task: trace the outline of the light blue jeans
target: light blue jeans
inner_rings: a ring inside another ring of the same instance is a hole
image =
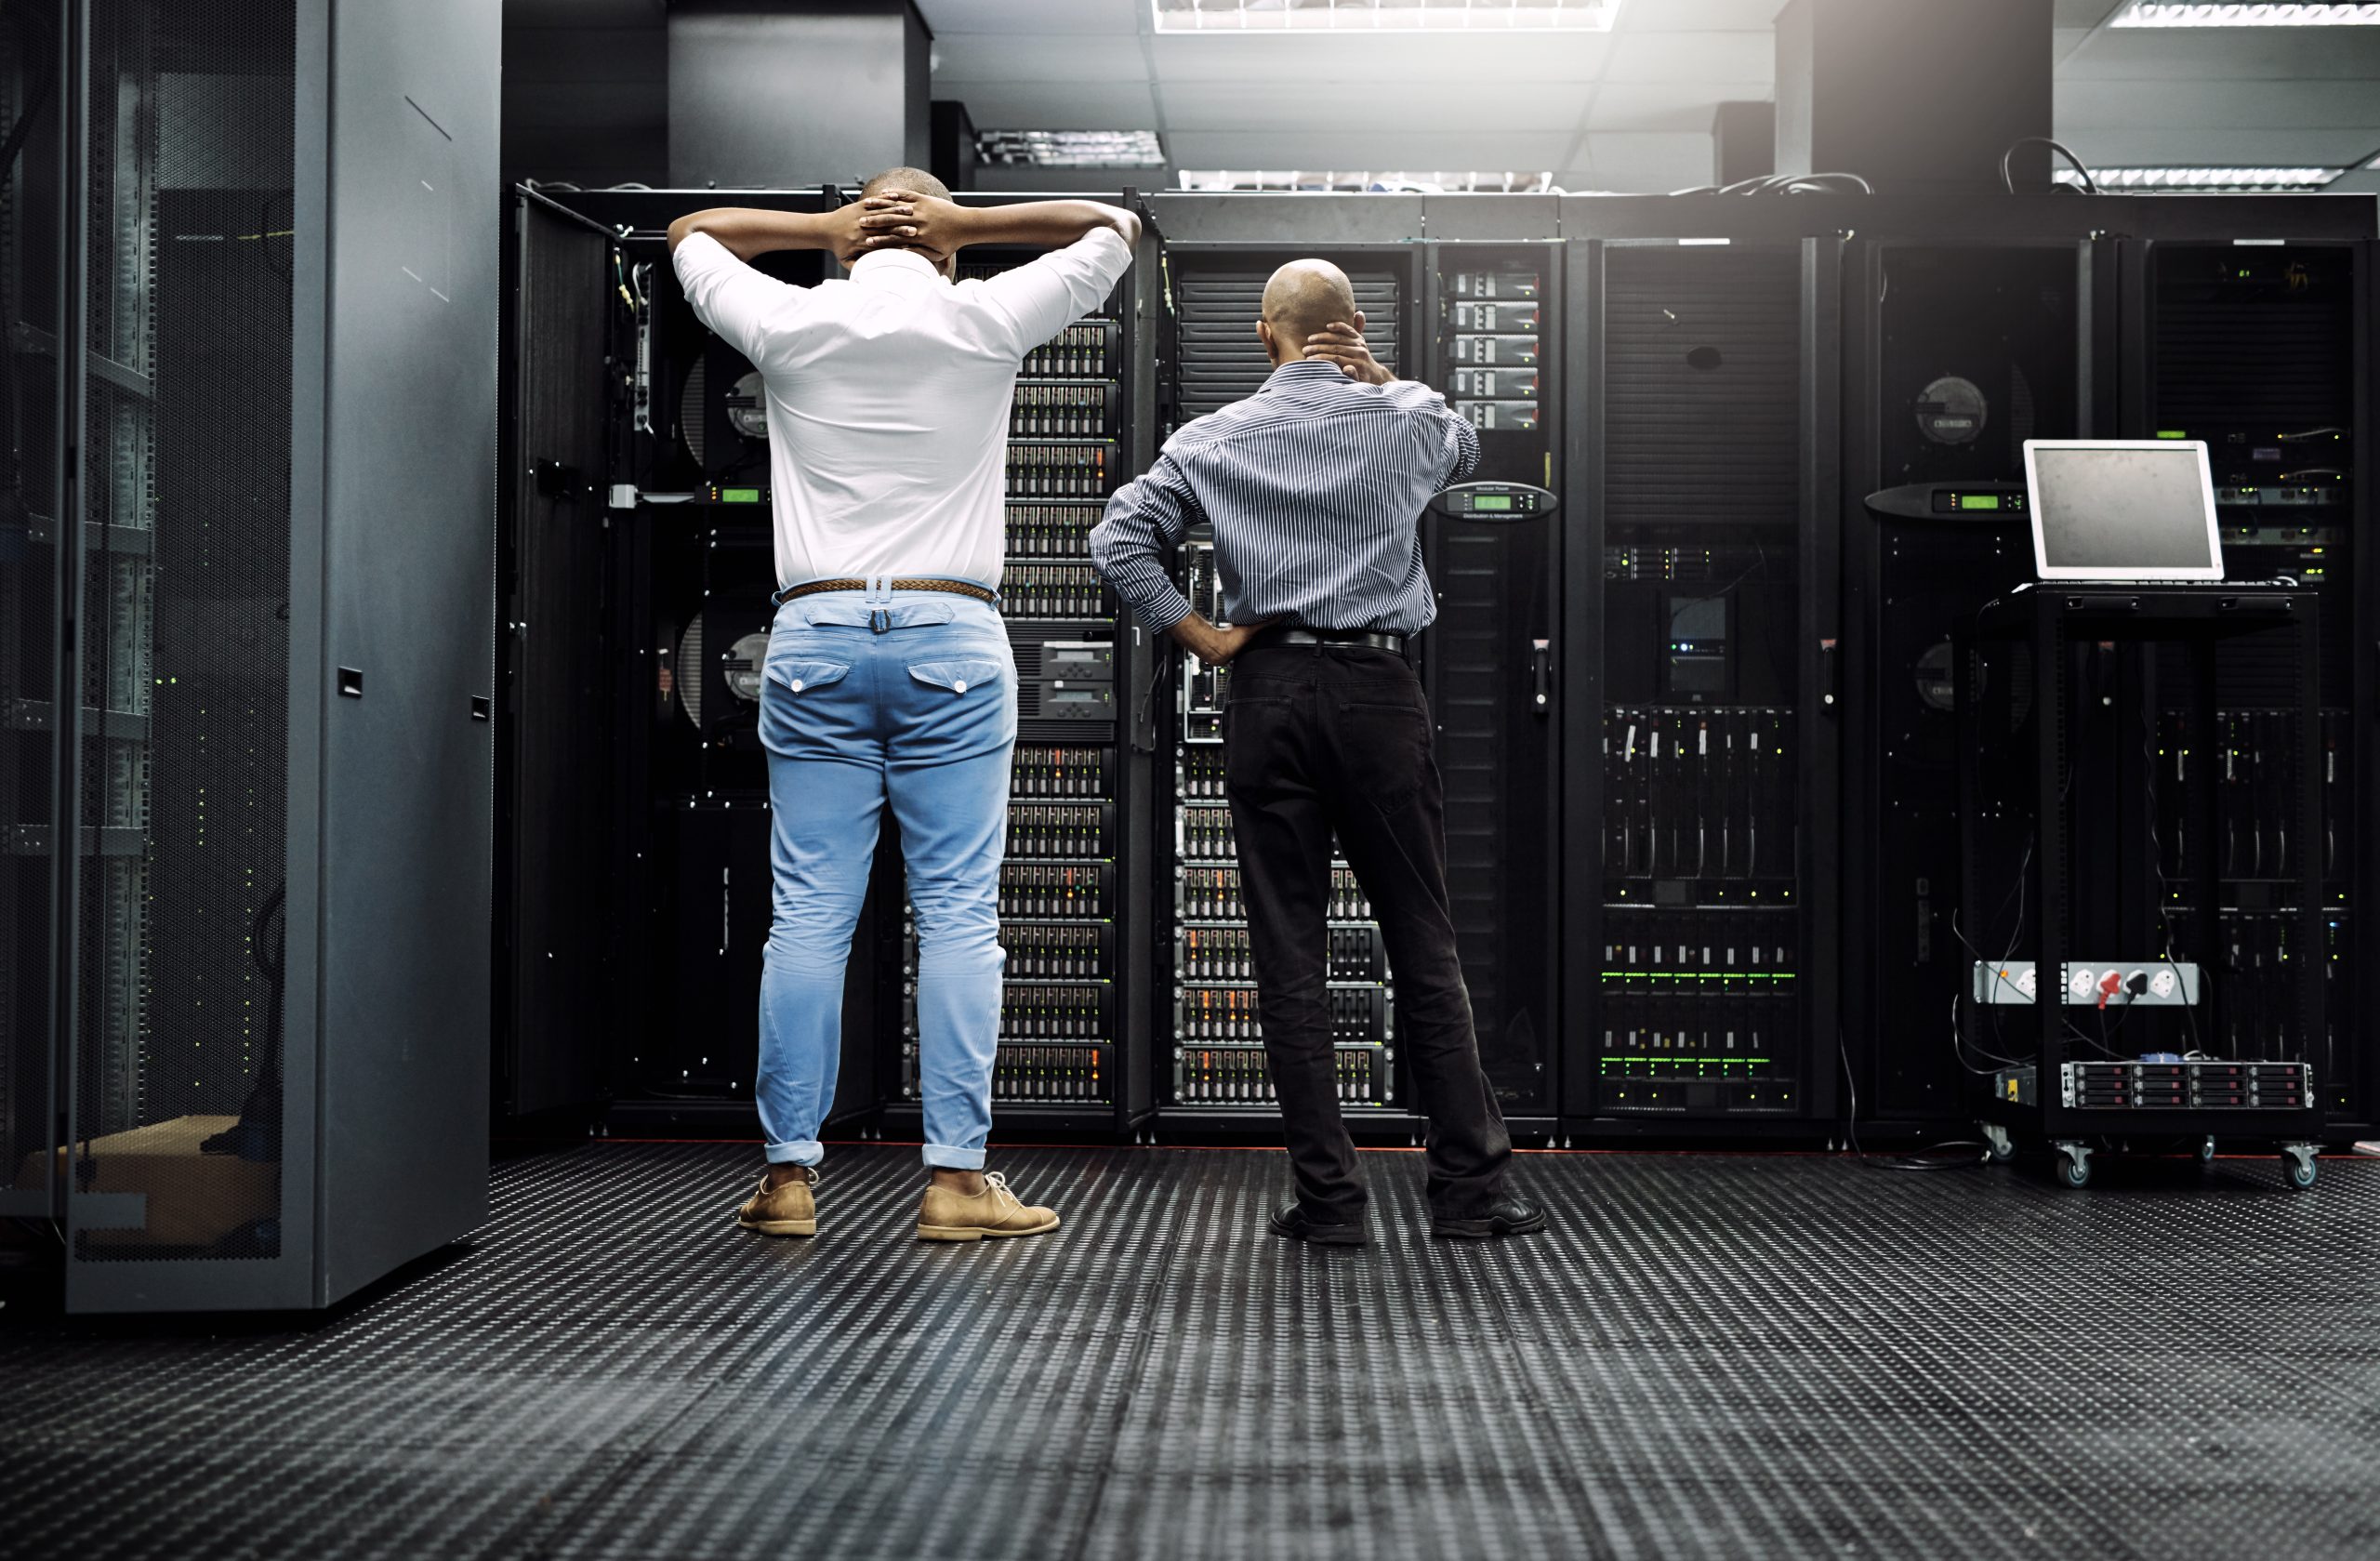
[[[998,941],[998,883],[1017,717],[1014,658],[996,607],[949,593],[893,591],[879,578],[866,591],[822,593],[781,604],[770,638],[760,707],[760,734],[770,759],[774,911],[761,983],[758,1100],[769,1161],[813,1166],[824,1158],[817,1132],[835,1093],[846,965],[887,800],[900,828],[919,944],[916,1002],[926,1165],[980,1169],[990,1125],[990,1086],[1000,1017],[1004,952]]]

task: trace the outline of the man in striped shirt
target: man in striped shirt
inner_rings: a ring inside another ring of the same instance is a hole
[[[1481,1066],[1450,915],[1440,785],[1428,706],[1405,648],[1436,614],[1417,523],[1428,496],[1477,466],[1478,434],[1427,386],[1395,379],[1368,354],[1348,278],[1326,260],[1284,265],[1267,283],[1256,332],[1276,369],[1257,394],[1188,424],[1171,438],[1148,474],[1117,493],[1091,538],[1092,560],[1141,620],[1213,665],[1237,660],[1225,715],[1225,761],[1269,1068],[1283,1114],[1298,1196],[1270,1219],[1279,1235],[1336,1244],[1363,1245],[1367,1197],[1339,1105],[1328,979],[1327,910],[1333,831],[1378,917],[1395,976],[1398,1038],[1431,1123],[1426,1180],[1435,1235],[1490,1237],[1543,1229],[1543,1212],[1506,1190],[1511,1141]],[[1211,525],[1226,626],[1208,623],[1175,586],[1162,556],[1199,524]]]

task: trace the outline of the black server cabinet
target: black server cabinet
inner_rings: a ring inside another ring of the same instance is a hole
[[[1088,538],[1107,500],[1147,459],[1145,335],[1156,289],[1156,237],[1145,234],[1134,266],[1104,306],[1027,357],[1017,381],[1007,446],[1007,540],[1001,606],[1018,668],[1019,721],[1000,890],[1000,940],[1008,959],[993,1092],[996,1130],[1128,1133],[1150,1114],[1157,1068],[1135,1014],[1149,974],[1142,910],[1152,897],[1143,821],[1150,803],[1145,744],[1136,741],[1136,691],[1146,687],[1153,653],[1090,563]],[[881,928],[882,1002],[891,1052],[879,1068],[893,1084],[882,1119],[896,1133],[916,1125],[920,1081],[915,994],[917,943],[905,901],[887,895]],[[959,276],[987,276],[1028,261],[1037,251],[992,247],[961,253]],[[1130,194],[1101,198],[1135,205]]]
[[[1571,1134],[1810,1134],[1831,1117],[1838,1072],[1833,937],[1839,682],[1834,452],[1840,243],[1829,224],[1805,230],[1679,203],[1659,213],[1574,206],[1571,246],[1573,447],[1567,577],[1566,906],[1564,1128]]]
[[[2024,218],[1984,233],[1895,210],[1864,227],[1849,256],[1842,516],[1847,614],[1845,720],[1856,757],[1844,769],[1844,814],[1866,824],[1844,833],[1844,1019],[1859,1118],[1872,1131],[1949,1123],[1972,1113],[1971,1081],[2011,1047],[1964,1033],[1958,1012],[1974,959],[2005,954],[2023,896],[1991,893],[1980,926],[1960,916],[1959,781],[1950,639],[1953,621],[2032,577],[2023,441],[2109,434],[2114,411],[2115,245],[2089,237],[2094,222],[2070,201],[2021,202]],[[2021,840],[2003,866],[2013,871],[2023,853]]]
[[[1171,312],[1164,346],[1165,430],[1257,390],[1269,371],[1253,330],[1263,282],[1281,262],[1310,255],[1337,262],[1354,281],[1373,352],[1397,373],[1433,384],[1482,430],[1482,476],[1559,487],[1562,473],[1561,324],[1565,276],[1554,201],[1529,197],[1164,197],[1157,200]],[[1561,712],[1553,695],[1563,520],[1489,527],[1424,519],[1422,537],[1440,616],[1417,642],[1418,665],[1433,706],[1447,795],[1450,894],[1485,1067],[1516,1131],[1550,1131],[1558,1103],[1557,762]],[[1156,845],[1174,885],[1157,948],[1171,977],[1150,1016],[1173,1062],[1162,1119],[1191,1130],[1274,1120],[1220,758],[1229,674],[1172,653],[1170,718],[1159,737],[1158,782],[1170,787]],[[1395,979],[1360,883],[1339,860],[1329,935],[1343,1106],[1355,1131],[1409,1131],[1419,1111],[1395,1058]],[[1178,562],[1184,589],[1210,617],[1219,610],[1210,538],[1194,535]]]
[[[1423,542],[1439,604],[1439,619],[1421,640],[1421,669],[1435,720],[1446,800],[1449,891],[1484,1070],[1510,1126],[1549,1131],[1559,1106],[1555,1081],[1562,973],[1555,907],[1559,797],[1555,768],[1563,709],[1554,681],[1565,521],[1560,513],[1503,524],[1426,516]],[[1432,324],[1421,375],[1477,428],[1483,451],[1476,479],[1530,483],[1563,493],[1564,249],[1555,235],[1557,207],[1552,201],[1432,204],[1423,259],[1422,319]]]
[[[707,190],[572,192],[517,195],[511,213],[503,587],[499,1014],[496,1103],[509,1117],[606,1111],[613,1125],[716,1129],[749,1123],[757,1058],[759,983],[771,911],[766,767],[758,739],[758,687],[774,583],[768,444],[746,360],[695,321],[668,260],[668,222],[723,198]],[[875,924],[885,890],[880,871],[853,948],[835,1115],[873,1111],[879,1095]],[[832,262],[816,252],[763,256],[760,269],[797,284],[823,281]],[[814,191],[734,193],[735,204],[813,212],[840,195]]]
[[[0,83],[16,141],[0,206],[9,472],[0,536],[10,942],[0,1213],[56,1224],[68,1307],[94,1311],[321,1307],[469,1229],[485,1215],[488,898],[496,240],[479,219],[496,158],[496,17],[486,7],[443,3],[403,9],[109,0],[10,9]]]
[[[1190,1127],[1271,1123],[1275,1097],[1264,1057],[1235,831],[1223,783],[1223,711],[1229,701],[1229,668],[1209,668],[1168,642],[1163,648],[1172,692],[1170,716],[1157,734],[1157,775],[1170,807],[1157,823],[1156,852],[1172,893],[1151,897],[1157,953],[1170,983],[1161,984],[1148,1022],[1171,1067],[1161,1070],[1163,1119]],[[1276,267],[1308,255],[1337,263],[1351,277],[1371,351],[1394,372],[1414,373],[1421,293],[1416,245],[1370,238],[1361,226],[1355,232],[1308,245],[1166,238],[1165,267],[1171,303],[1162,419],[1165,432],[1258,391],[1272,370],[1254,332],[1264,284]],[[1395,1062],[1394,986],[1380,930],[1350,866],[1333,850],[1330,983],[1342,1106],[1355,1128],[1408,1122],[1406,1085]],[[1177,574],[1195,608],[1212,621],[1223,617],[1212,535],[1200,526],[1180,549]],[[1159,202],[1160,223],[1197,232],[1202,218],[1232,208]]]
[[[2157,897],[2179,957],[2211,966],[2213,1025],[2201,1043],[2218,1057],[2295,1056],[2312,1063],[2316,1095],[2334,1140],[2352,1140],[2373,1121],[2374,1055],[2368,1003],[2372,961],[2355,957],[2370,941],[2374,605],[2370,580],[2373,244],[2320,237],[2300,211],[2251,207],[2220,226],[2165,222],[2125,246],[2123,437],[2203,440],[2209,446],[2227,575],[2241,579],[2290,578],[2319,595],[2320,686],[2302,691],[2286,644],[2270,635],[2223,658],[2215,674],[2214,730],[2191,714],[2203,668],[2169,650],[2148,673],[2157,708],[2152,754],[2158,842],[2134,887]],[[2314,722],[2320,816],[2309,839],[2294,839],[2289,826],[2302,723]],[[2310,958],[2324,971],[2322,1015],[2317,1034],[2294,1033],[2291,976]],[[2294,892],[2301,853],[2313,853],[2320,888],[2320,948],[2302,949]],[[2182,861],[2186,818],[2211,788],[2215,824],[2211,865]],[[2198,873],[2212,866],[2216,904],[2208,906]]]

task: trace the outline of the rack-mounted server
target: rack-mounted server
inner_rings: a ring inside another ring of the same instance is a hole
[[[1133,399],[1126,354],[1135,283],[1128,279],[1100,311],[1026,356],[1012,403],[1006,465],[1006,540],[1000,606],[1018,668],[1019,741],[1013,757],[1000,891],[1000,940],[1008,959],[992,1098],[1014,1121],[1019,1108],[1117,1120],[1127,978],[1128,752],[1118,681],[1130,658],[1118,642],[1116,602],[1088,561],[1088,538],[1107,496],[1129,474]],[[915,925],[905,917],[895,963],[902,985],[899,1089],[905,1101],[918,1098]],[[971,258],[961,274],[989,276],[1029,257]]]
[[[1822,873],[1830,725],[1829,465],[1815,444],[1831,436],[1826,298],[1840,241],[1809,239],[1688,245],[1650,238],[1588,245],[1577,259],[1602,328],[1572,356],[1588,382],[1589,417],[1580,430],[1593,518],[1581,528],[1594,568],[1572,567],[1574,625],[1599,648],[1598,665],[1579,669],[1599,695],[1569,743],[1573,882],[1597,893],[1573,895],[1572,943],[1596,951],[1567,991],[1567,1113],[1591,1131],[1732,1131],[1805,1121],[1827,1107],[1832,1065],[1823,920],[1836,906],[1812,885]]]

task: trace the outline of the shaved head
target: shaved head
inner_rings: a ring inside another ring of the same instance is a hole
[[[1358,318],[1351,284],[1345,273],[1334,264],[1319,258],[1302,258],[1282,265],[1269,279],[1263,296],[1261,314],[1276,338],[1295,351],[1311,336],[1336,323],[1356,324]]]
[[[896,190],[940,199],[949,200],[950,192],[945,184],[929,172],[912,167],[902,166],[884,170],[867,180],[861,192],[863,198]]]

